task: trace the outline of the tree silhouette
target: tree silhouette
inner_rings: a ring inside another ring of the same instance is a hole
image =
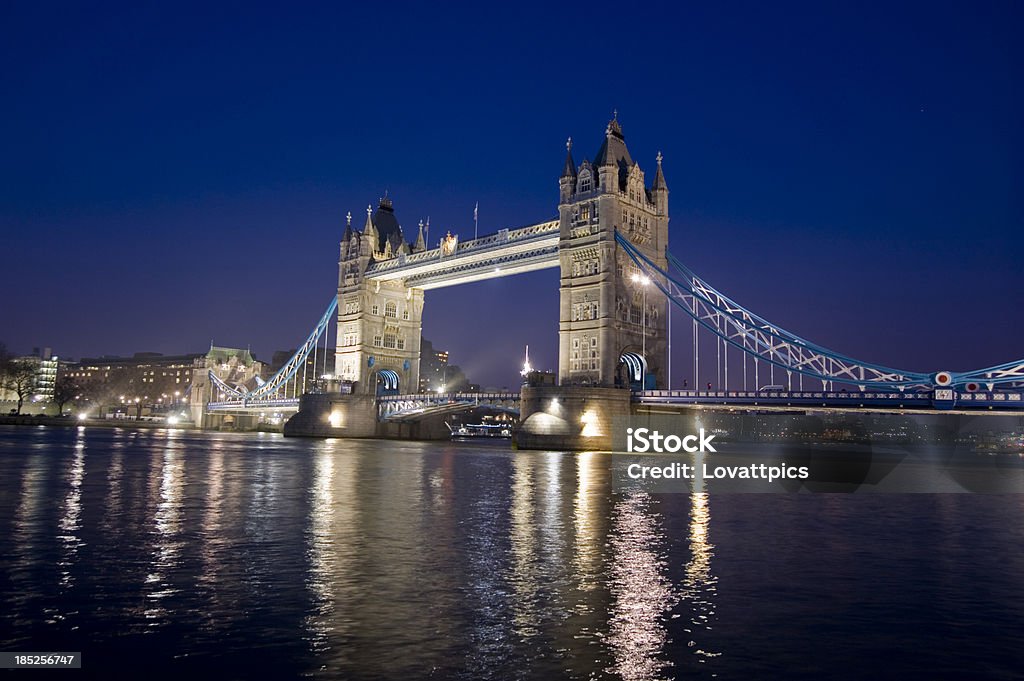
[[[75,379],[75,378],[64,371],[59,372],[54,386],[53,401],[58,407],[58,415],[63,415],[64,405],[73,400],[77,400],[80,396],[82,392],[82,388]]]
[[[3,387],[17,395],[17,414],[20,414],[25,399],[35,387],[36,367],[34,362],[24,359],[11,359],[6,362],[2,374]]]

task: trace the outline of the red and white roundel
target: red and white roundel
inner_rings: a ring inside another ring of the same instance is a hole
[[[944,387],[948,386],[952,383],[953,377],[949,372],[943,371],[935,374],[934,378],[936,385]]]
[[[977,392],[980,388],[980,384],[973,382],[967,383],[965,387],[967,392]]]

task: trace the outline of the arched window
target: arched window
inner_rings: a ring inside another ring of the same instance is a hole
[[[388,301],[385,305],[385,309],[384,313],[385,317],[393,318],[397,318],[397,304],[393,301]]]
[[[591,173],[588,169],[584,169],[579,176],[577,192],[579,193],[590,192],[593,188],[593,181]]]

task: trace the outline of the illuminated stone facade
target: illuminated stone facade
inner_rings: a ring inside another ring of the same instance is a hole
[[[575,165],[570,139],[565,165],[560,180],[560,290],[559,379],[560,385],[627,386],[630,379],[619,358],[626,352],[646,356],[649,371],[658,386],[664,386],[667,375],[667,301],[652,283],[638,281],[639,271],[615,240],[616,229],[657,265],[666,269],[665,251],[668,244],[668,190],[662,170],[660,152],[652,186],[646,186],[645,174],[629,154],[618,119],[609,122],[604,140],[594,160]]]
[[[382,281],[369,279],[364,276],[370,264],[394,258],[400,259],[425,249],[422,223],[416,243],[409,245],[396,218],[391,200],[384,197],[375,212],[369,207],[362,232],[352,229],[350,216],[340,248],[338,295],[338,320],[335,371],[341,380],[354,382],[358,393],[373,394],[379,391],[413,392],[418,390],[421,328],[424,299],[423,289],[405,287],[401,280]]]

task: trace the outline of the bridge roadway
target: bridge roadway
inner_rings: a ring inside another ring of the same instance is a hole
[[[379,420],[406,420],[422,418],[433,415],[453,413],[479,407],[488,407],[495,410],[518,414],[519,410],[520,393],[515,392],[486,393],[431,393],[408,395],[379,396],[377,403]]]
[[[897,412],[911,410],[922,413],[964,413],[991,412],[1024,413],[1024,392],[956,392],[951,400],[935,400],[932,392],[887,392],[797,391],[775,392],[740,391],[682,391],[651,390],[634,392],[631,396],[631,404],[647,406],[682,406],[702,408],[733,407],[753,407],[770,410],[786,410],[801,409],[876,412]],[[512,412],[518,412],[519,393],[459,393],[444,394],[398,395],[378,398],[378,411],[380,420],[415,419],[433,414],[453,412],[479,406],[491,406]]]
[[[922,413],[958,413],[999,412],[1024,414],[1024,392],[1005,391],[983,392],[954,392],[952,400],[935,400],[932,392],[879,392],[805,391],[769,392],[747,391],[682,391],[650,390],[634,392],[631,397],[632,404],[650,407],[665,406],[687,406],[700,408],[731,407],[751,407],[773,410],[800,409],[887,412],[911,410]],[[498,392],[494,393],[434,393],[382,396],[377,399],[378,419],[383,420],[414,420],[432,415],[452,413],[477,407],[485,407],[518,414],[520,397],[519,392]],[[298,410],[298,397],[243,403],[239,401],[212,402],[207,405],[207,411],[223,413],[250,413],[263,411],[294,412]]]
[[[367,279],[382,281],[401,279],[406,287],[427,290],[559,266],[559,221],[555,220],[515,229],[503,229],[494,234],[454,245],[450,248],[441,247],[373,263],[364,275]]]
[[[208,412],[233,413],[249,413],[265,411],[286,412],[298,412],[300,397],[289,398],[255,400],[250,402],[240,400],[230,401],[209,402],[206,406]]]

